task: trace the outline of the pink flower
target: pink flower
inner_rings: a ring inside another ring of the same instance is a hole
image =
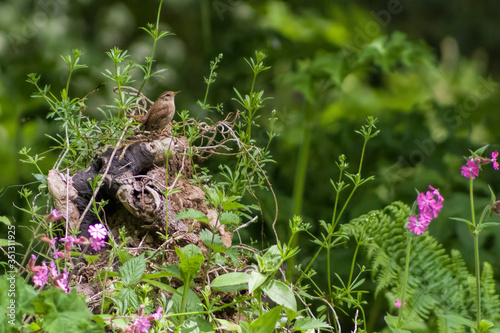
[[[421,235],[427,230],[430,223],[432,219],[437,217],[443,206],[442,204],[444,200],[438,190],[429,185],[430,190],[425,193],[420,193],[417,197],[417,201],[420,211],[418,218],[412,214],[408,220],[408,229],[416,235]],[[437,199],[433,198],[436,197]]]
[[[62,218],[62,217],[66,217],[68,215],[65,213],[60,213],[57,209],[53,209],[49,215],[47,215],[46,220],[49,222],[57,221],[58,220]]]
[[[149,320],[145,317],[139,317],[135,323],[134,325],[136,329],[136,332],[141,333],[148,333],[149,329],[151,325]]]
[[[50,272],[52,276],[53,277],[57,277],[59,275],[57,269],[57,267],[54,261],[51,261],[50,264]]]
[[[55,237],[52,239],[49,238],[44,235],[42,235],[41,238],[41,240],[46,242],[50,244],[49,245],[53,250],[55,247],[55,245],[57,241],[57,237]]]
[[[65,268],[62,275],[59,275],[54,277],[56,281],[56,286],[62,290],[67,293],[69,293],[68,282],[69,273],[66,268]]]
[[[77,239],[73,236],[67,236],[69,237],[61,238],[60,241],[65,243],[65,251],[69,253],[74,244],[76,240]]]
[[[100,223],[93,225],[88,228],[88,231],[92,238],[96,239],[97,240],[104,240],[106,237],[106,230],[102,224]]]
[[[411,215],[409,219],[408,227],[410,231],[417,235],[423,234],[427,229],[428,223],[422,223],[426,221],[427,220],[422,221],[418,219],[413,215]],[[419,216],[423,216],[422,214]]]
[[[105,244],[104,240],[100,239],[96,239],[92,238],[91,237],[92,243],[90,244],[92,248],[96,251],[98,251],[105,246]]]
[[[424,194],[425,193],[420,193],[417,198],[418,205],[420,210],[422,211],[426,211],[430,209],[437,202],[434,198],[434,194],[432,192],[428,191]]]
[[[56,259],[68,258],[69,259],[68,257],[65,253],[61,252],[57,249],[56,248],[53,254],[53,258]]]
[[[462,172],[461,170],[462,175],[466,178],[470,178],[475,179],[476,175],[477,177],[479,173],[479,167],[473,159],[469,159],[467,162],[467,166],[462,166]]]
[[[37,256],[34,254],[32,254],[27,266],[27,268],[28,270],[33,272],[34,271],[33,269],[35,265],[36,259],[37,261]]]
[[[160,306],[159,306],[156,311],[156,312],[152,314],[149,317],[148,315],[148,319],[152,319],[157,320],[161,319],[163,311],[162,307]]]
[[[394,304],[395,307],[400,308],[401,306],[401,302],[398,298]],[[408,304],[405,302],[404,301],[403,306],[405,306]]]
[[[48,279],[48,276],[49,270],[45,262],[42,262],[42,266],[34,266],[37,268],[37,272],[33,278],[33,280],[34,284],[41,287],[41,286],[45,285]]]
[[[496,152],[497,151],[491,153],[491,161],[493,165],[493,167],[495,170],[499,170],[499,164],[496,160],[499,154],[500,153]]]

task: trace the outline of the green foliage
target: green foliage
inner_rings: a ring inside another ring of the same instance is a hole
[[[411,254],[408,287],[408,306],[402,309],[412,320],[427,330],[438,330],[442,332],[463,332],[463,320],[454,320],[454,318],[475,318],[474,291],[475,277],[469,273],[459,252],[454,250],[450,256],[431,234],[426,233],[412,239],[413,247]],[[374,211],[361,216],[342,226],[342,232],[349,237],[358,236],[362,239],[368,255],[372,262],[372,271],[376,284],[376,293],[384,292],[390,304],[395,301],[401,286],[401,274],[404,270],[404,263],[406,252],[406,235],[405,225],[412,212],[410,207],[400,202],[395,202],[382,210]],[[500,323],[500,299],[491,286],[495,283],[489,263],[484,263],[482,278],[482,283],[490,287],[482,289],[484,299],[483,306],[483,315],[497,325]]]
[[[2,331],[11,332],[16,329],[35,331],[40,329],[46,332],[52,333],[69,331],[86,333],[95,332],[104,332],[104,328],[92,321],[93,317],[87,306],[83,297],[74,290],[68,294],[61,290],[56,288],[52,288],[36,292],[33,287],[25,283],[25,280],[13,274],[9,276],[5,275],[0,277],[0,293],[1,297],[0,306],[7,310],[7,316],[0,317],[0,327],[2,327]],[[36,319],[29,325],[23,322],[25,315],[34,315]]]

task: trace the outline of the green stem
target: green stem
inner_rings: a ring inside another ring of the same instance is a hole
[[[139,96],[141,92],[146,83],[148,82],[151,76],[151,71],[155,52],[159,31],[159,23],[162,5],[163,0],[161,0],[159,5],[158,14],[157,12],[156,31],[156,38],[154,38],[154,39],[151,56],[151,61],[148,63],[147,68],[147,73],[138,91]]]
[[[476,225],[475,216],[474,204],[473,191],[473,180],[474,179],[470,178],[470,199],[472,222],[474,228],[473,232],[474,248],[475,271],[476,287],[476,330],[478,333],[480,332],[481,316],[481,289],[480,272],[479,249],[479,234],[478,225]]]
[[[334,229],[336,215],[338,204],[339,197],[341,189],[339,188],[338,188],[335,199],[334,207],[331,224]],[[338,185],[341,182],[343,173],[342,170],[341,171],[339,174],[339,179],[337,183]]]
[[[107,287],[106,289],[106,284],[108,280],[108,274],[109,270],[105,270],[105,272],[104,279],[101,281],[104,281],[102,288],[101,307],[101,316],[104,312],[104,304],[106,297],[106,293]],[[114,260],[116,256],[114,251],[111,251],[108,262],[108,267],[111,267]]]
[[[406,296],[406,289],[408,276],[409,268],[410,257],[412,238],[409,234],[408,239],[406,253],[405,270],[403,279],[402,283],[401,300],[400,298],[401,305],[399,308],[398,324],[400,324],[402,320],[403,314],[403,309]]]
[[[248,112],[248,117],[247,132],[246,143],[248,144],[250,143],[251,133],[252,124],[253,120],[253,116],[256,111],[256,107],[255,109],[251,107],[251,108],[247,110]],[[257,74],[254,70],[254,74],[253,78],[250,93],[249,97],[250,95],[251,106],[253,106],[254,93],[254,87],[256,79]]]
[[[357,255],[360,245],[359,240],[356,238],[357,245],[353,257],[351,264],[350,274],[349,277],[346,289],[349,290],[351,285],[354,268],[356,261]]]
[[[293,201],[293,215],[300,215],[302,211],[304,194],[305,189],[306,175],[309,159],[311,144],[311,130],[310,122],[306,119],[303,129],[303,138],[296,170],[294,182]],[[287,267],[287,274],[290,280],[295,269],[295,256],[290,258]],[[290,245],[290,248],[296,248],[300,237],[295,237]],[[308,113],[307,106],[304,110],[304,113]]]
[[[184,285],[182,298],[180,311],[181,313],[185,312],[187,301],[187,296],[189,289],[189,281],[183,281],[185,282]],[[180,317],[180,321],[181,325],[184,320],[184,317]]]

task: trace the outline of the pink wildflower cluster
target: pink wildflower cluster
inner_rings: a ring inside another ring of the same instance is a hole
[[[33,280],[34,284],[41,287],[45,285],[50,279],[55,286],[69,294],[68,281],[69,273],[65,267],[62,274],[59,274],[55,262],[51,260],[49,268],[45,262],[46,261],[42,262],[42,265],[34,265],[37,259],[36,255],[32,254],[31,258],[28,264],[28,270],[35,273]]]
[[[104,247],[104,240],[107,234],[103,225],[99,223],[89,227],[88,231],[91,236],[90,240],[83,236],[77,237],[71,235],[60,239],[59,242],[64,243],[64,248],[61,252],[56,246],[58,240],[57,236],[51,239],[44,235],[41,236],[41,240],[47,242],[52,250],[54,259],[71,259],[71,249],[75,244],[82,245],[90,245],[93,249],[97,251]],[[65,267],[63,274],[59,274],[54,260],[50,262],[50,269],[44,260],[41,265],[35,265],[37,258],[37,256],[33,254],[28,264],[27,269],[35,274],[33,277],[34,284],[41,287],[45,285],[50,280],[52,280],[54,285],[68,293],[68,279],[69,273]],[[56,210],[53,210],[51,214],[55,214]],[[55,219],[58,219],[56,215]]]
[[[416,215],[411,215],[409,219],[408,227],[410,231],[417,235],[423,234],[427,230],[430,223],[432,219],[437,217],[439,211],[442,209],[443,205],[442,204],[444,200],[439,191],[431,186],[429,186],[430,190],[424,193],[420,193],[417,197],[418,207],[419,205],[420,214],[417,219]]]
[[[491,158],[476,157],[476,158],[471,157],[467,160],[467,164],[461,168],[461,172],[464,177],[474,179],[479,175],[480,166],[486,164],[491,164],[495,170],[499,170],[499,163],[496,161],[499,154],[497,151],[491,153]]]
[[[142,316],[142,311],[143,313],[144,306],[142,305],[139,311],[139,316],[134,320],[132,324],[125,329],[125,332],[130,333],[148,333],[151,326],[151,320],[158,320],[162,318],[163,309],[160,305],[157,309],[156,312],[150,315],[146,316]]]

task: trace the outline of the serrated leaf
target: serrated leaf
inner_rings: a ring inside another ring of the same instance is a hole
[[[180,260],[179,266],[181,277],[184,283],[189,284],[194,277],[196,277],[199,271],[204,260],[204,257],[201,251],[195,244],[189,244],[180,250],[176,246],[175,250]]]
[[[280,281],[274,280],[269,283],[263,286],[262,289],[273,301],[280,305],[282,305],[294,311],[297,311],[297,306],[295,297],[292,290],[284,283]]]
[[[141,254],[140,256],[132,258],[124,263],[119,269],[121,277],[123,282],[126,287],[131,286],[135,286],[139,281],[144,273],[146,267],[146,263],[144,259],[144,254]]]
[[[248,289],[248,283],[250,279],[250,275],[245,273],[239,272],[231,272],[233,273],[228,273],[220,276],[214,279],[211,284],[212,288],[219,291],[227,292],[240,291],[238,290]]]
[[[219,221],[221,224],[238,223],[240,222],[239,216],[237,214],[230,212],[226,212],[222,213],[219,219]]]
[[[175,217],[175,219],[191,219],[206,223],[210,223],[210,219],[202,212],[191,208],[188,210],[179,212]]]
[[[131,288],[125,288],[120,291],[120,292],[116,298],[118,302],[119,300],[123,305],[122,309],[126,312],[130,307],[132,308],[136,311],[138,311],[140,306],[140,301],[138,296],[135,290]]]
[[[305,331],[308,330],[313,330],[325,328],[327,329],[332,327],[325,322],[321,320],[308,317],[303,317],[305,318],[300,318],[295,321],[294,328],[297,330]]]

